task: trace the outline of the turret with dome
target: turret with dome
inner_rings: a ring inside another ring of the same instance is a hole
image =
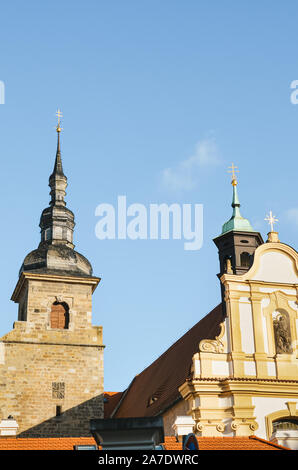
[[[237,184],[238,184],[235,172],[236,167],[232,163],[232,179],[231,183],[233,187],[233,193],[232,206],[233,210],[232,217],[226,222],[223,225],[221,234],[213,240],[217,247],[219,252],[220,268],[219,277],[224,273],[237,274],[243,274],[251,267],[253,260],[253,255],[257,247],[264,243],[263,239],[260,233],[255,231],[252,227],[248,219],[243,218],[240,212],[240,203],[237,190]]]
[[[57,146],[56,157],[53,171],[49,179],[50,193],[51,199],[49,207],[43,210],[40,220],[41,236],[41,241],[38,248],[29,253],[25,258],[20,270],[20,274],[24,272],[47,273],[52,274],[68,274],[82,276],[92,276],[92,267],[89,261],[82,255],[74,250],[73,237],[73,233],[75,224],[73,212],[66,207],[66,203],[64,199],[66,194],[67,180],[63,170],[60,145],[61,124],[60,123],[61,113],[58,109],[57,139]]]

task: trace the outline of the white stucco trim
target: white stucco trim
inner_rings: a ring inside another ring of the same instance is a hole
[[[251,361],[244,361],[244,369],[245,375],[254,376],[256,376],[256,367],[255,362]]]
[[[225,361],[212,361],[212,374],[215,376],[229,376],[229,363]]]
[[[259,437],[270,440],[271,436],[266,436],[266,432],[265,417],[276,411],[285,410],[285,415],[288,415],[289,413],[286,402],[291,401],[291,402],[295,401],[297,404],[298,400],[293,400],[293,397],[252,397],[252,403],[255,407],[254,413],[256,417],[256,420],[259,426],[258,430],[254,433]]]
[[[254,336],[252,316],[252,310],[250,301],[246,298],[240,298],[239,303],[239,315],[240,321],[241,339],[242,349],[245,353],[249,354],[253,354],[255,351],[254,340]]]

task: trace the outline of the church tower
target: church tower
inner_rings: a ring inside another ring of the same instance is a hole
[[[273,226],[276,220],[272,213],[264,219],[272,225],[265,244],[260,234],[254,232],[249,222],[241,217],[239,209],[240,205],[237,193],[235,176],[233,174],[233,216],[223,227],[222,234],[214,240],[219,249],[221,272],[219,276],[223,294],[222,303],[216,308],[223,309],[224,314],[216,313],[216,309],[203,319],[208,322],[212,313],[212,326],[218,329],[212,334],[207,329],[205,339],[201,340],[197,351],[193,356],[192,374],[178,390],[188,403],[187,418],[192,417],[188,422],[199,436],[226,437],[249,436],[254,435],[294,449],[298,449],[298,255],[294,248],[280,241],[278,235]],[[248,266],[242,264],[242,255],[245,251],[250,257],[250,262]]]
[[[101,279],[93,276],[91,264],[84,256],[74,250],[73,233],[75,224],[73,212],[67,208],[65,200],[67,180],[63,170],[60,145],[60,111],[58,111],[57,137],[58,141],[54,168],[49,180],[51,200],[49,206],[43,210],[40,220],[41,240],[38,247],[26,256],[20,270],[18,281],[11,298],[19,305],[18,320],[14,324],[13,330],[0,339],[0,383],[4,392],[0,396],[0,418],[4,419],[12,415],[19,425],[19,435],[39,437],[64,436],[89,436],[89,419],[103,417],[103,358],[102,327],[92,326],[92,295]]]
[[[219,276],[225,273],[241,275],[248,271],[253,262],[253,256],[255,251],[258,246],[264,243],[261,234],[253,230],[253,229],[249,221],[241,216],[240,209],[240,203],[237,190],[237,179],[235,174],[236,168],[232,163],[232,179],[233,193],[232,206],[233,210],[232,217],[223,225],[221,235],[215,238],[214,242],[218,248],[220,265],[220,271]]]
[[[221,234],[213,240],[218,249],[220,268],[218,275],[219,280],[224,273],[231,274],[241,275],[245,273],[249,270],[253,263],[254,254],[257,247],[264,243],[261,234],[253,229],[248,219],[243,218],[240,212],[240,203],[237,188],[237,180],[235,172],[238,171],[232,162],[231,168],[233,192],[232,205],[233,211],[232,216],[228,221],[223,224]],[[223,309],[223,315],[226,316],[226,305],[224,301],[225,297],[225,287],[222,283],[220,284]]]

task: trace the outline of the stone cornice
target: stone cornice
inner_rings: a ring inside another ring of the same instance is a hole
[[[28,280],[48,281],[57,282],[61,282],[75,284],[86,284],[92,286],[92,293],[94,292],[101,279],[101,278],[97,277],[69,276],[63,275],[41,274],[26,272],[22,272],[17,283],[12,295],[11,298],[14,302],[18,302],[19,295],[22,288]]]
[[[226,378],[203,378],[193,379],[191,384],[196,394],[203,394],[217,391],[217,393],[230,393],[235,394],[239,393],[243,395],[260,396],[268,396],[283,397],[285,396],[297,398],[298,396],[298,380],[284,379],[272,379],[246,378]]]
[[[30,341],[22,340],[24,341],[18,340],[1,340],[1,343],[16,344],[28,344],[40,346],[43,345],[49,345],[54,346],[52,345],[60,346],[81,347],[87,347],[103,349],[105,348],[105,345],[99,344],[70,343],[60,342],[45,342],[41,340],[42,341]]]
[[[210,382],[243,382],[256,382],[260,383],[264,382],[285,383],[291,383],[298,384],[298,378],[297,380],[289,379],[273,379],[275,378],[270,379],[264,378],[265,379],[259,378],[237,377],[207,377],[203,378],[192,378],[186,379],[186,381],[191,382],[209,381]],[[298,394],[298,389],[297,392]]]

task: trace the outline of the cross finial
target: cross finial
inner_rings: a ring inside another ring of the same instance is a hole
[[[56,129],[58,133],[61,132],[62,128],[61,127],[61,119],[63,116],[61,111],[58,107],[58,109],[56,113],[57,119],[58,117],[58,122],[56,128]]]
[[[234,186],[238,185],[237,184],[237,178],[236,173],[239,173],[238,167],[234,165],[234,163],[232,163],[232,164],[229,168],[232,170],[228,170],[228,173],[231,173],[232,179],[231,185],[232,184]]]
[[[267,223],[269,223],[271,228],[271,232],[274,232],[274,223],[278,222],[278,220],[273,214],[272,216],[272,212],[271,210],[264,220],[269,222]]]

